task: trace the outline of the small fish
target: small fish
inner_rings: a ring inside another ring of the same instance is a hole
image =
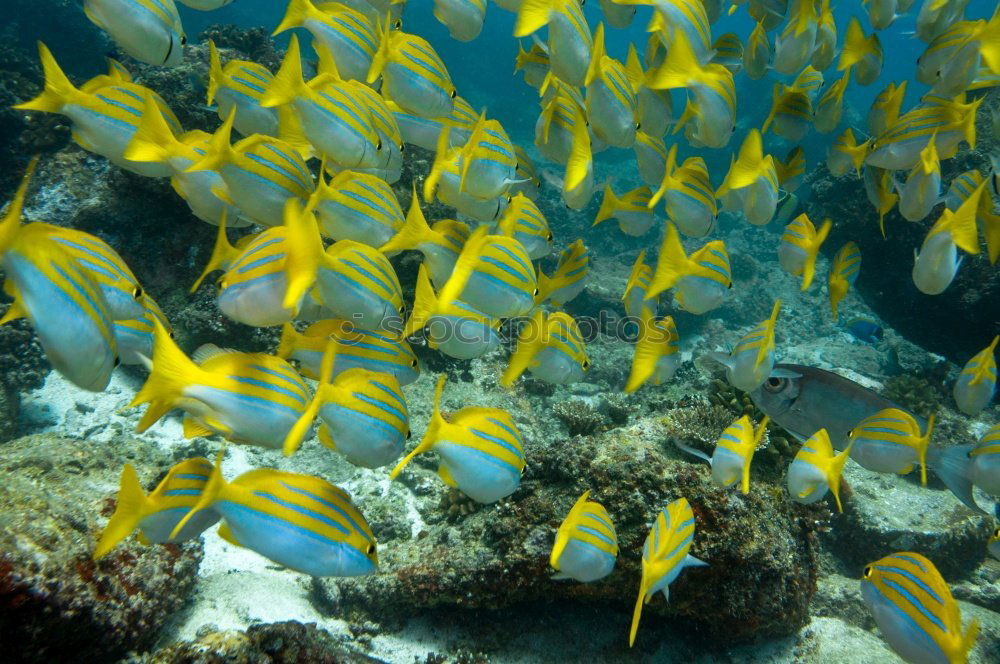
[[[526,84],[536,88],[541,88],[550,70],[550,59],[548,50],[537,41],[533,42],[529,50],[524,50],[522,41],[518,39],[518,53],[515,64],[515,73],[522,70]]]
[[[458,181],[457,191],[479,199],[492,199],[506,194],[511,184],[516,182],[517,157],[513,145],[504,129],[497,120],[486,120],[485,114],[481,114],[473,128],[470,137],[461,148],[439,150],[425,184],[425,201],[427,188],[433,189],[437,180],[443,176],[442,170],[446,161],[453,159]],[[439,142],[439,147],[446,147],[445,142]]]
[[[660,249],[657,265],[645,297],[653,297],[670,288],[676,288],[676,300],[681,308],[695,314],[701,314],[720,307],[732,284],[731,272],[728,254],[723,241],[717,240],[708,243],[688,256],[685,252],[676,228],[673,224],[668,222],[663,242]]]
[[[835,453],[826,429],[820,429],[804,442],[788,468],[786,481],[789,494],[794,501],[803,504],[812,504],[824,498],[829,491],[833,496],[839,512],[843,512],[839,493],[842,471],[850,453],[851,445],[839,454]]]
[[[884,222],[885,216],[898,203],[899,196],[894,191],[892,176],[889,171],[868,165],[866,165],[863,174],[863,179],[866,196],[879,215],[879,226],[882,237],[886,237]]]
[[[907,112],[875,139],[865,160],[868,165],[891,170],[909,170],[919,162],[921,152],[935,135],[936,149],[942,159],[951,158],[956,152],[960,141],[965,140],[974,148],[976,140],[975,115],[982,97],[966,104],[957,97],[955,101],[937,100]]]
[[[830,5],[830,0],[823,0],[820,10],[814,50],[812,54],[810,63],[812,67],[819,71],[824,71],[832,64],[837,53],[837,26]]]
[[[381,155],[374,167],[360,168],[359,172],[375,175],[390,184],[397,182],[402,175],[403,159],[405,144],[402,132],[391,104],[381,93],[358,81],[348,81],[357,98],[368,110],[382,146]],[[320,55],[319,76],[325,76],[335,68],[335,64],[327,64],[329,57],[327,49],[321,45],[317,47]],[[330,163],[331,169],[335,171],[335,164]]]
[[[378,565],[376,541],[370,527],[347,492],[319,477],[264,468],[248,471],[229,483],[221,475],[222,452],[219,457],[199,500],[175,528],[172,535],[180,531],[203,511],[214,511],[224,520],[218,534],[228,542],[251,550],[289,569],[315,577],[368,575],[376,572]]]
[[[715,40],[712,47],[715,54],[712,58],[711,62],[724,66],[728,69],[735,75],[741,70],[743,66],[744,52],[743,45],[738,35],[732,32],[722,34]]]
[[[780,307],[780,300],[776,300],[770,317],[756,326],[741,338],[730,354],[720,353],[711,353],[707,356],[725,367],[728,381],[735,388],[748,392],[755,390],[767,379],[774,374],[775,354],[775,326]]]
[[[422,330],[429,347],[455,359],[474,359],[497,349],[501,342],[498,332],[500,321],[485,314],[458,300],[445,302],[435,292],[431,284],[426,265],[422,263],[418,270],[414,304],[409,318],[404,329],[403,336],[408,337]]]
[[[658,306],[658,297],[647,298],[646,294],[653,272],[651,268],[645,263],[646,249],[640,251],[635,261],[622,298],[627,317],[641,318],[648,309],[649,314],[655,316]]]
[[[207,93],[207,105],[215,104],[220,119],[225,121],[232,109],[237,108],[233,127],[245,137],[258,133],[279,138],[279,109],[261,107],[260,99],[273,80],[273,74],[264,66],[251,61],[231,59],[223,67],[218,50],[213,40],[208,40],[210,57],[209,78]]]
[[[639,593],[634,610],[629,639],[630,648],[633,644],[640,621],[643,604],[648,603],[657,592],[662,592],[666,601],[669,601],[669,586],[686,567],[708,566],[706,563],[689,554],[695,531],[694,512],[685,498],[680,498],[669,504],[659,512],[643,546],[642,571]]]
[[[434,410],[422,440],[390,473],[390,479],[395,479],[405,466],[417,455],[429,451],[435,451],[441,458],[437,473],[446,485],[457,488],[474,501],[483,504],[493,503],[511,494],[518,488],[525,465],[522,438],[512,418],[506,411],[488,407],[467,406],[451,414],[446,421],[441,412],[441,399],[447,376],[443,375],[438,379],[434,399]]]
[[[754,225],[765,225],[772,219],[775,213],[779,195],[776,169],[773,156],[763,154],[761,132],[752,128],[741,146],[738,157],[733,161],[724,181],[716,192],[716,197],[725,201],[729,199],[727,206],[742,210],[747,220]]]
[[[159,306],[148,294],[144,293],[141,298],[144,308],[144,312],[140,317],[124,320],[115,320],[113,324],[118,354],[121,363],[127,365],[145,365],[146,358],[152,357],[154,341],[154,320],[159,322],[172,335],[172,328]]]
[[[535,304],[539,305],[547,301],[557,307],[564,305],[579,295],[585,289],[589,270],[590,252],[579,238],[560,254],[557,266],[551,277],[539,271],[538,276],[538,293],[535,299]]]
[[[535,2],[522,2],[518,10],[513,35],[517,37],[524,37],[532,34],[544,26],[548,25],[548,41],[547,48],[550,60],[550,70],[557,77],[570,85],[578,86],[583,85],[591,58],[593,39],[582,6],[575,0],[539,0]]]
[[[564,312],[558,311],[549,313],[537,308],[531,317],[522,327],[518,336],[517,345],[499,382],[502,387],[510,388],[525,371],[530,371],[533,377],[555,385],[579,382],[590,366],[583,338],[575,319]]]
[[[928,420],[925,432],[921,433],[920,426],[912,414],[897,408],[887,408],[867,417],[851,430],[849,435],[852,446],[850,457],[862,466],[872,471],[886,473],[907,474],[919,465],[921,473],[921,484],[926,486],[926,464],[928,447],[935,420],[933,414]]]
[[[802,275],[801,291],[807,290],[813,279],[815,272],[815,264],[819,249],[828,236],[832,223],[829,219],[825,219],[818,231],[807,215],[802,213],[786,226],[782,235],[777,251],[780,264],[783,270],[795,276]]]
[[[995,394],[997,377],[997,366],[994,354],[1000,336],[995,336],[990,345],[971,358],[963,368],[953,388],[953,395],[959,410],[970,416],[974,416],[980,413],[992,400]]]
[[[628,236],[639,237],[645,234],[652,227],[654,220],[654,214],[649,205],[652,193],[648,186],[643,186],[625,193],[620,197],[616,196],[608,183],[604,188],[604,196],[593,225],[595,226],[602,222],[613,218],[618,220],[619,229]]]
[[[861,595],[886,642],[903,659],[913,662],[966,662],[979,630],[978,621],[972,619],[962,633],[960,610],[946,583],[932,562],[918,553],[900,551],[865,566],[861,583]],[[923,7],[931,6],[936,3],[924,3]]]
[[[837,67],[841,71],[846,69],[854,72],[855,80],[858,85],[866,86],[877,80],[882,70],[883,53],[881,43],[875,32],[866,38],[860,23],[856,17],[852,17],[847,30]]]
[[[382,76],[382,93],[408,112],[430,119],[448,117],[453,111],[453,99],[457,96],[457,92],[445,65],[431,44],[420,36],[393,29],[387,24],[380,27],[379,44],[366,78],[369,85]]]
[[[172,67],[180,65],[183,60],[183,50],[186,40],[174,0],[85,0],[83,10],[88,19],[107,33],[118,46],[130,56],[146,64]]]
[[[607,576],[613,571],[619,551],[616,531],[607,510],[599,503],[588,500],[590,493],[587,489],[577,500],[559,527],[550,556],[550,565],[556,572],[552,579],[571,579],[584,583],[596,581]]]
[[[984,184],[980,184],[972,195],[955,212],[945,209],[928,233],[915,257],[912,275],[914,283],[921,292],[930,295],[937,295],[946,290],[953,280],[961,263],[957,255],[957,247],[972,255],[978,254],[980,249],[976,228],[976,213],[983,190]]]
[[[776,209],[774,221],[780,224],[787,224],[794,218],[801,207],[801,202],[795,194],[781,190],[780,197]]]
[[[535,126],[534,141],[543,157],[559,164],[567,164],[573,152],[573,142],[586,140],[589,144],[591,139],[587,125],[584,101],[578,89],[568,85],[550,74],[542,87],[542,109]]]
[[[849,83],[850,71],[846,71],[837,81],[830,85],[817,104],[814,114],[813,122],[817,131],[824,134],[833,132],[840,123],[842,115],[844,93]]]
[[[648,383],[658,386],[669,381],[673,376],[681,362],[679,350],[679,338],[673,318],[669,316],[658,318],[653,316],[653,309],[645,308],[639,314],[639,333],[635,344],[632,363],[624,392],[628,394],[633,392]]]
[[[367,468],[377,468],[396,461],[403,453],[405,442],[410,436],[409,417],[405,398],[394,375],[374,372],[359,368],[342,369],[333,377],[334,367],[337,360],[338,341],[329,340],[324,353],[319,383],[305,411],[289,432],[283,446],[285,455],[289,456],[296,451],[317,417],[321,420],[318,439],[327,447],[341,454],[351,464]]]
[[[743,52],[743,69],[752,80],[760,80],[766,73],[771,56],[771,49],[766,30],[761,22],[758,22],[748,38],[746,47]]]
[[[172,466],[165,476],[147,497],[134,467],[127,463],[123,466],[115,510],[103,531],[93,553],[93,559],[98,560],[110,553],[119,543],[138,529],[140,542],[145,545],[159,543],[187,541],[198,537],[220,519],[219,514],[211,510],[205,510],[192,519],[172,538],[171,535],[179,521],[196,505],[213,469],[213,465],[208,459],[197,457],[182,461]]]
[[[884,338],[884,331],[881,325],[874,321],[866,318],[854,318],[845,323],[845,328],[849,334],[859,341],[873,345],[881,342]]]
[[[856,243],[849,241],[838,250],[831,263],[828,279],[828,291],[833,316],[836,320],[838,303],[846,296],[848,291],[857,279],[860,272],[861,262],[861,253]]]
[[[634,145],[636,131],[642,127],[638,117],[638,98],[627,73],[625,65],[608,55],[605,49],[603,23],[599,23],[595,32],[590,62],[584,83],[586,87],[586,109],[591,131],[604,142],[615,147],[630,148]]]
[[[473,40],[481,33],[484,22],[487,4],[486,0],[434,0],[434,6],[433,13],[436,19],[447,28],[451,37],[462,42],[468,42]]]
[[[887,85],[878,95],[872,105],[867,115],[866,121],[869,134],[874,137],[880,137],[891,127],[895,125],[899,118],[899,114],[902,102],[905,96],[908,81],[905,79],[898,83],[893,82]]]
[[[446,283],[451,274],[460,253],[471,232],[466,224],[452,220],[443,220],[436,222],[433,227],[429,226],[419,205],[419,200],[414,186],[410,207],[404,224],[394,237],[379,249],[384,253],[389,254],[402,250],[418,250],[424,255],[424,264],[428,269],[431,280],[441,288]]]
[[[759,446],[767,427],[768,419],[766,414],[755,429],[748,415],[743,415],[725,429],[718,440],[711,458],[697,450],[683,446],[685,450],[695,454],[709,461],[712,471],[712,478],[715,484],[722,488],[729,488],[740,482],[741,492],[745,495],[749,493],[750,480],[749,475],[753,454]]]
[[[699,156],[690,157],[678,168],[676,164],[677,143],[670,148],[662,180],[657,190],[650,199],[648,205],[653,206],[662,196],[668,217],[683,234],[693,237],[705,237],[714,227],[718,211],[717,202],[704,159]]]
[[[905,183],[900,186],[897,182],[895,187],[899,195],[898,209],[901,215],[906,219],[913,222],[920,221],[927,217],[940,200],[941,175],[939,158],[935,145],[936,140],[932,139],[920,154],[920,161],[910,172]]]
[[[799,146],[794,146],[786,155],[784,160],[774,159],[774,163],[779,187],[786,192],[790,194],[794,192],[800,187],[803,180],[805,169],[805,157],[803,149]]]
[[[1000,496],[1000,424],[996,424],[986,431],[978,441],[968,455],[971,460],[971,464],[968,474],[974,485],[992,496]]]
[[[789,87],[777,82],[773,89],[772,107],[761,128],[761,133],[766,133],[773,124],[774,133],[793,143],[798,143],[804,138],[813,119],[813,112],[812,103],[808,95],[794,87]]]
[[[553,233],[550,229],[547,219],[534,202],[522,193],[518,193],[514,196],[497,224],[497,233],[512,238],[520,243],[524,248],[531,260],[538,260],[547,256],[552,252]]]
[[[776,71],[785,75],[792,75],[801,70],[811,60],[815,47],[819,22],[819,18],[814,0],[790,0],[788,19],[782,32],[776,37],[773,66]]]
[[[185,411],[184,434],[186,438],[219,434],[232,441],[280,449],[288,432],[304,411],[311,394],[306,383],[286,361],[270,355],[223,350],[209,344],[198,349],[192,361],[183,353],[158,321],[154,321],[154,348],[149,377],[127,407],[150,404],[136,428],[142,433],[174,407]]]
[[[844,132],[837,137],[829,149],[827,156],[827,166],[833,176],[838,177],[846,175],[852,168],[860,176],[862,165],[871,145],[871,138],[858,145],[851,129],[847,128]]]
[[[394,191],[384,179],[368,174],[346,170],[339,173],[327,182],[321,173],[310,203],[316,212],[322,233],[336,241],[351,240],[376,248],[383,247],[405,224],[405,216]]]

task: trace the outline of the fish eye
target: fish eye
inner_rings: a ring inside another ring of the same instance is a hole
[[[546,238],[549,242],[553,241],[554,237],[553,233],[551,231],[547,234]]]
[[[376,546],[374,543],[370,543],[366,549],[366,555],[368,556],[372,556],[375,552]]]
[[[411,368],[417,369],[418,363],[417,359],[413,359],[410,364]]]
[[[172,330],[171,329],[168,333],[168,337],[173,340],[174,338],[175,340],[175,332]]]
[[[183,35],[183,33],[180,37],[180,43],[182,46],[186,45],[187,41],[186,35]]]
[[[533,296],[537,296],[539,293],[539,289],[537,288],[536,287],[533,291]]]
[[[121,361],[120,357],[116,356],[115,355],[113,366],[116,368],[121,365]]]
[[[774,393],[782,391],[785,387],[786,379],[775,377],[769,377],[765,382],[764,386],[766,391]]]
[[[401,19],[396,19],[393,23],[393,29],[398,30],[401,28],[402,23]]]
[[[589,369],[590,364],[589,360],[584,360],[582,364],[582,368],[585,370]]]
[[[402,316],[405,312],[405,304],[401,304],[398,310],[398,313]]]
[[[406,440],[410,440],[412,436],[412,431],[408,429],[406,432],[405,437]]]
[[[378,151],[381,151],[383,146],[382,143],[381,139],[377,142],[376,146],[376,150]]]
[[[864,568],[863,574],[863,578],[868,579],[872,576],[873,572],[873,568],[870,564]]]
[[[637,131],[641,130],[642,124],[641,126],[641,122],[637,122],[635,126],[635,130]]]
[[[998,538],[1000,538],[1000,527],[999,527],[997,528],[996,528],[993,534],[993,537]]]
[[[143,294],[142,287],[137,284],[132,291],[132,297],[137,300],[141,298]]]
[[[457,91],[456,89],[452,89],[450,93],[450,98],[453,99],[457,97]]]
[[[400,143],[399,145],[399,149],[400,153],[403,153],[405,150],[404,143]]]

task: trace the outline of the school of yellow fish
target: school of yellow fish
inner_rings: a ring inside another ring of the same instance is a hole
[[[295,453],[317,422],[320,442],[360,467],[402,470],[418,453],[437,452],[441,481],[480,503],[493,503],[517,491],[526,464],[523,438],[509,412],[471,405],[443,416],[444,375],[437,381],[432,418],[421,441],[406,454],[411,429],[402,387],[416,380],[420,366],[406,338],[421,332],[430,347],[455,359],[473,359],[500,348],[500,321],[522,317],[519,338],[499,383],[510,389],[525,372],[557,385],[581,381],[591,364],[575,318],[559,309],[585,288],[590,254],[580,238],[568,243],[551,276],[536,267],[557,243],[536,201],[543,184],[524,148],[513,144],[503,126],[459,97],[443,60],[427,40],[403,30],[401,0],[290,1],[275,34],[303,27],[318,61],[311,79],[295,34],[277,73],[248,60],[225,62],[211,41],[207,102],[217,107],[221,125],[215,133],[185,131],[165,100],[112,59],[107,72],[75,87],[42,42],[43,92],[14,108],[64,115],[79,146],[143,177],[167,178],[196,217],[219,228],[214,251],[195,287],[216,271],[219,309],[226,317],[251,326],[282,326],[276,355],[202,346],[189,357],[174,343],[169,322],[111,245],[87,233],[21,218],[34,161],[0,224],[0,261],[13,304],[0,322],[28,317],[53,368],[83,390],[102,391],[118,363],[146,365],[150,375],[129,406],[147,405],[137,429],[143,432],[174,408],[183,411],[184,436],[210,436]],[[982,228],[991,263],[1000,258],[1000,217],[992,209],[999,175],[971,171],[956,178],[943,198],[940,162],[976,142],[977,91],[1000,85],[1000,11],[987,20],[964,20],[965,0],[868,0],[869,33],[856,17],[838,27],[827,0],[600,0],[604,23],[589,27],[579,0],[495,0],[500,9],[517,13],[513,37],[532,37],[516,58],[516,70],[540,93],[534,145],[545,159],[565,167],[561,178],[549,178],[571,210],[582,210],[595,194],[594,154],[608,148],[632,149],[643,187],[619,194],[607,184],[594,225],[614,218],[623,234],[638,237],[654,227],[661,199],[666,219],[656,265],[636,259],[622,302],[640,327],[625,393],[669,381],[681,362],[675,320],[658,315],[660,293],[672,289],[675,308],[697,316],[721,306],[732,287],[729,253],[719,238],[688,254],[680,237],[710,237],[723,210],[762,226],[777,220],[785,228],[776,249],[781,267],[810,289],[820,248],[836,219],[817,224],[798,211],[794,192],[803,179],[806,158],[798,146],[781,158],[763,150],[769,131],[796,144],[811,130],[828,134],[840,127],[845,90],[876,81],[884,59],[878,33],[907,11],[917,11],[917,80],[932,89],[909,111],[901,108],[907,80],[890,83],[870,108],[864,141],[849,128],[832,141],[826,164],[833,175],[857,174],[881,220],[894,206],[911,223],[926,219],[941,199],[947,204],[916,253],[912,281],[923,294],[941,294],[955,278],[963,253],[978,254]],[[220,536],[304,574],[349,576],[376,572],[376,537],[348,493],[318,477],[258,468],[227,482],[218,461],[196,458],[178,463],[148,496],[130,464],[123,469],[117,507],[93,554],[99,559],[135,530],[146,544],[194,539],[220,520]],[[962,627],[957,605],[931,560],[902,551],[866,566],[861,591],[888,644],[907,661],[965,661],[978,627]],[[837,451],[824,428],[806,439],[787,472],[790,499],[809,504],[831,493],[840,511],[840,472],[849,456],[869,469],[889,473],[925,472],[934,418],[923,424],[904,410],[889,408],[854,426],[847,449]],[[171,67],[182,62],[186,42],[174,0],[84,0],[85,14],[127,54],[143,63]],[[585,491],[559,527],[550,560],[557,577],[590,583],[612,573],[619,550],[611,515]],[[634,643],[643,605],[688,567],[709,565],[689,554],[696,528],[692,506],[681,496],[658,512],[642,550],[642,577],[628,643]],[[730,353],[711,353],[734,387],[749,392],[785,371],[775,367],[775,332],[782,303],[775,300],[771,316],[748,331]],[[741,417],[725,429],[709,461],[714,483],[749,493],[751,461],[768,424]],[[996,384],[995,339],[963,369],[953,391],[958,409],[973,416],[990,404]],[[779,75],[767,120],[732,147],[738,105],[735,76],[760,80],[769,71]],[[434,15],[458,41],[476,39],[485,21],[486,0],[434,0]],[[969,452],[973,485],[1000,496],[1000,423]],[[405,213],[390,185],[400,178],[407,144],[435,151],[433,166]],[[605,30],[629,27],[639,4],[652,6],[648,43],[618,61],[605,51]],[[850,241],[836,252],[827,277],[832,315],[859,275],[862,251]],[[732,149],[731,167],[716,187],[700,155],[677,162],[680,141],[689,149]],[[391,258],[404,250],[422,253],[414,302],[406,303]],[[757,24],[749,35],[712,35],[711,26],[723,13],[744,10]],[[420,200],[452,206],[464,219],[426,220]],[[194,9],[213,10],[231,0],[181,0]],[[232,245],[227,228],[263,227]],[[988,546],[1000,558],[1000,530]]]

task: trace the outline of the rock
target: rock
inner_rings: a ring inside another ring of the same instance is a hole
[[[441,502],[432,495],[415,497],[416,508],[425,519],[424,532],[414,539],[398,539],[380,550],[382,573],[369,578],[320,581],[339,588],[341,607],[378,618],[401,618],[428,607],[503,608],[522,602],[552,602],[606,606],[606,620],[626,634],[638,585],[641,548],[656,512],[672,499],[686,495],[695,511],[697,527],[692,554],[710,563],[709,568],[686,570],[672,586],[669,606],[659,596],[646,608],[639,640],[643,648],[655,648],[664,631],[656,628],[665,616],[699,638],[724,647],[762,637],[793,634],[808,621],[808,605],[816,584],[817,564],[815,526],[827,512],[824,506],[804,507],[788,501],[783,488],[765,483],[754,484],[748,496],[717,489],[710,481],[707,465],[685,461],[663,445],[663,429],[648,417],[629,428],[530,447],[523,486],[508,499],[440,520]],[[618,532],[621,551],[615,572],[604,580],[590,584],[551,580],[548,559],[556,528],[577,496],[586,488],[609,510]],[[416,467],[404,473],[404,482],[412,484],[414,475],[428,473]]]
[[[14,387],[0,382],[0,443],[4,443],[14,437],[18,429],[18,418],[20,407],[20,396]]]
[[[25,437],[0,446],[0,525],[0,643],[18,645],[5,655],[24,662],[80,661],[93,662],[112,661],[127,651],[149,646],[170,613],[181,607],[194,586],[202,549],[201,543],[142,547],[132,537],[96,564],[91,558],[96,539],[113,510],[122,455],[132,459],[147,487],[175,461],[153,444],[124,438],[106,446],[45,434]]]

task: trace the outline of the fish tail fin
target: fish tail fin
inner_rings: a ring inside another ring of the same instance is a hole
[[[634,263],[622,297],[622,302],[626,299],[628,294],[631,289],[639,284],[639,279],[645,266],[646,249],[642,249],[638,254]]]
[[[447,374],[442,374],[437,381],[433,404],[433,411],[431,420],[420,443],[394,467],[389,476],[390,480],[395,479],[405,466],[416,456],[431,449],[441,427],[445,422],[440,410],[440,401],[447,378]]]
[[[468,173],[474,161],[473,157],[476,149],[478,147],[486,127],[486,121],[485,110],[482,110],[467,140],[461,151],[462,158],[459,185],[459,193],[465,192],[465,186]],[[435,166],[437,163],[437,153],[435,156]]]
[[[284,215],[286,254],[284,266],[287,282],[286,290],[282,305],[285,309],[297,312],[305,295],[315,283],[318,269],[324,255],[323,247],[315,214],[309,206],[304,207],[294,197],[285,202]]]
[[[826,239],[832,227],[832,223],[830,219],[825,219],[818,230],[815,239],[808,250],[806,260],[803,269],[801,291],[807,290],[811,284],[815,274],[815,268],[818,255],[819,249]]]
[[[229,267],[239,254],[239,250],[229,243],[226,232],[227,214],[225,207],[221,215],[213,251],[206,266],[191,288],[190,293],[196,292],[208,274],[216,270],[225,270]]]
[[[235,119],[236,109],[235,104],[231,109],[225,121],[209,140],[208,147],[203,158],[188,167],[187,172],[214,170],[231,159],[236,154],[231,144],[231,137]]]
[[[445,124],[438,136],[434,160],[430,171],[424,182],[423,193],[424,201],[428,203],[433,202],[433,197],[440,179],[443,174],[449,149],[449,139],[450,127]]]
[[[975,500],[970,473],[972,461],[970,453],[975,447],[975,442],[961,445],[954,445],[943,448],[930,448],[927,453],[928,464],[937,476],[962,503],[976,512],[985,513]]]
[[[999,7],[988,21],[980,37],[979,43],[980,55],[983,61],[993,74],[1000,74],[1000,9]]]
[[[167,123],[160,109],[151,94],[147,93],[141,118],[134,133],[123,154],[125,158],[133,161],[163,163],[184,149],[183,144],[177,139]]]
[[[278,71],[260,99],[260,105],[266,108],[275,107],[292,102],[296,97],[304,93],[308,93],[308,87],[304,81],[298,37],[293,34],[284,58]]]
[[[653,209],[658,202],[663,197],[667,190],[675,180],[674,173],[676,169],[676,163],[677,143],[675,142],[669,149],[663,176],[659,187],[653,194],[647,204],[647,209]]]
[[[296,330],[292,324],[285,322],[282,326],[279,342],[275,355],[286,360],[290,357],[296,345],[305,337]]]
[[[654,334],[658,335],[669,334],[665,330],[655,325],[655,319],[652,312],[643,305],[638,326],[638,336],[635,342],[633,358],[624,392],[629,395],[640,388],[653,373],[660,354],[660,345],[655,339],[650,340]],[[671,325],[673,320],[668,318]]]
[[[872,50],[868,40],[865,36],[861,25],[856,17],[852,17],[847,30],[844,43],[841,50],[841,55],[837,67],[838,71],[850,68],[859,62]]]
[[[976,189],[945,222],[947,228],[950,232],[955,245],[967,253],[972,254],[978,254],[980,250],[976,222],[977,213],[980,197],[984,194],[985,180]]]
[[[774,331],[778,315],[780,311],[781,303],[781,299],[776,299],[772,309],[772,312],[767,322],[767,328],[769,331],[770,341],[762,344],[758,347],[755,367],[759,367],[764,362],[767,357],[769,352],[773,351],[774,337]]]
[[[507,367],[500,379],[499,384],[505,388],[510,388],[531,364],[534,358],[545,342],[545,312],[541,309],[536,309],[529,320],[523,325],[520,331],[516,348],[509,359]]]
[[[691,271],[690,260],[686,254],[680,240],[679,234],[673,223],[668,222],[664,238],[661,245],[656,267],[646,292],[647,299],[652,298],[665,290],[672,288],[680,278]]]
[[[379,36],[378,46],[373,56],[366,78],[366,82],[370,84],[374,83],[381,75],[387,63],[391,50],[391,17],[387,14],[384,21],[380,21],[378,26]]]
[[[765,160],[763,153],[761,132],[756,129],[752,129],[742,144],[737,157],[730,169],[720,190],[728,191],[745,187],[755,182],[763,168]]]
[[[986,242],[991,265],[995,264],[1000,256],[1000,216],[987,209],[982,209],[980,215],[983,222],[983,232]]]
[[[379,249],[384,253],[409,249],[414,249],[434,234],[428,223],[421,209],[415,186],[414,184],[411,202],[404,224],[390,240]]]
[[[320,379],[312,398],[303,413],[288,432],[283,444],[283,452],[285,456],[290,456],[296,452],[316,418],[322,405],[328,401],[332,391],[331,380],[336,359],[337,341],[331,338],[327,343],[323,356],[321,366]]]
[[[564,191],[572,191],[582,183],[587,176],[588,171],[592,169],[592,152],[591,141],[586,120],[581,109],[577,108],[574,112],[575,118],[573,123],[571,148],[569,158],[566,165],[564,183]]]
[[[773,98],[771,107],[767,116],[760,130],[762,134],[767,133],[768,130],[775,117],[780,99],[782,84],[780,83],[775,83],[773,90]]]
[[[959,646],[960,656],[954,661],[965,661],[968,655],[975,643],[979,632],[980,626],[978,619],[972,619],[967,626],[966,631],[962,634],[960,648]]]
[[[0,254],[11,245],[21,229],[21,221],[25,199],[30,181],[38,162],[38,155],[31,159],[27,167],[16,192],[10,203],[6,212],[0,222]]]
[[[42,92],[32,100],[12,106],[17,110],[28,110],[57,113],[68,103],[83,96],[82,92],[73,85],[60,67],[49,49],[43,42],[39,41],[38,46],[39,55],[44,75],[44,87]]]
[[[438,294],[439,301],[447,306],[459,298],[468,282],[480,258],[481,253],[488,241],[489,226],[479,226],[467,240],[456,262],[451,275]]]
[[[217,48],[213,40],[209,39],[209,53],[210,57],[209,68],[209,75],[207,89],[207,104],[211,106],[217,93],[219,88],[226,82],[226,76],[221,64],[221,59]]]
[[[614,193],[609,183],[605,185],[603,199],[593,223],[594,226],[613,217],[621,201]]]
[[[224,443],[217,456],[213,468],[197,502],[177,524],[171,532],[169,538],[173,539],[179,534],[190,519],[197,513],[205,509],[220,498],[228,485],[222,474],[221,468],[226,449]]]
[[[330,76],[334,80],[339,81],[343,80],[339,72],[339,68],[332,52],[326,44],[314,40],[313,48],[318,57],[318,65],[317,70],[319,74]]]
[[[843,469],[849,457],[851,449],[853,445],[853,440],[843,451],[831,458],[826,469],[826,473],[827,483],[837,505],[838,512],[843,512],[840,494],[840,482]]]
[[[591,56],[588,68],[585,77],[584,86],[590,86],[600,72],[600,65],[602,58],[606,56],[604,37],[604,26],[602,20],[598,25],[594,33],[593,40],[593,45],[591,49]]]
[[[143,490],[135,469],[131,464],[126,463],[122,469],[115,510],[102,533],[93,553],[93,559],[97,560],[105,556],[122,540],[134,532],[143,516],[148,499]]]
[[[927,454],[930,440],[933,432],[935,421],[935,415],[933,414],[928,418],[927,427],[925,432],[918,443],[918,458],[921,470],[921,485],[926,487]]]
[[[669,89],[690,87],[692,80],[697,80],[704,70],[696,55],[688,38],[681,30],[675,30],[674,39],[663,60],[655,70],[647,73],[645,83],[646,87],[653,89]],[[659,12],[654,12],[654,19],[659,16]]]
[[[183,353],[160,322],[154,316],[154,342],[152,364],[149,375],[142,387],[129,404],[129,408],[148,403],[148,407],[136,428],[137,433],[144,432],[172,408],[186,386],[198,379],[205,371]]]
[[[516,18],[514,33],[514,37],[522,37],[530,35],[548,23],[551,16],[553,5],[552,0],[522,0]]]
[[[432,316],[438,305],[438,298],[431,284],[426,266],[422,262],[418,269],[418,275],[416,285],[414,303],[404,331],[404,336],[411,336],[426,323],[428,319]]]
[[[639,625],[645,597],[645,583],[640,583],[640,590],[634,607],[629,636],[629,647],[633,646]]]
[[[272,37],[293,28],[302,27],[306,20],[313,17],[320,12],[313,4],[310,0],[289,0],[286,11],[281,21],[272,33]]]

